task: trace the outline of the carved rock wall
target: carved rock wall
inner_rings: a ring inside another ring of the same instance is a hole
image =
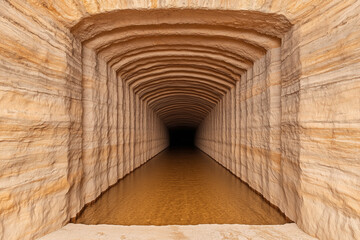
[[[24,2],[13,3],[2,1],[0,10],[1,14],[0,29],[0,136],[0,239],[4,240],[13,239],[32,239],[66,223],[70,217],[68,213],[69,203],[79,181],[75,177],[78,173],[78,166],[81,161],[82,141],[82,92],[81,79],[82,75],[81,58],[81,43],[74,39],[68,29],[50,18],[43,15]]]
[[[282,39],[281,49],[273,49],[244,73],[236,85],[213,110],[199,128],[197,142],[198,147],[215,159],[277,206],[306,232],[321,239],[357,239],[360,235],[360,194],[359,190],[360,168],[359,150],[360,144],[360,117],[359,44],[359,3],[342,4],[333,2],[320,10],[307,21],[295,25]]]
[[[280,163],[281,159],[280,140],[281,107],[280,103],[281,79],[280,62],[280,48],[269,50],[264,57],[254,63],[253,67],[247,71],[236,85],[220,102],[208,116],[199,128],[197,134],[197,146],[259,192],[277,206],[284,204],[281,202],[285,197],[283,187],[278,182],[282,176]]]
[[[82,48],[81,42],[75,39],[68,29],[58,22],[36,10],[28,3],[20,1],[9,2],[1,1],[0,44],[0,204],[0,240],[23,239],[34,239],[62,226],[78,213],[83,206],[93,200],[111,185],[131,171],[167,147],[167,130],[156,114],[133,93],[106,64],[102,59],[86,48]]]

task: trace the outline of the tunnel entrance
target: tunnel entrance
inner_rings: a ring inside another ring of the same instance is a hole
[[[190,127],[173,127],[168,129],[169,135],[169,147],[170,149],[179,148],[195,148],[195,140],[196,128]]]

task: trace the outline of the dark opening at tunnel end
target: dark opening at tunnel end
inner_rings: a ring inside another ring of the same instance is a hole
[[[195,148],[195,139],[196,131],[197,129],[193,127],[183,127],[179,126],[181,127],[172,127],[168,129],[169,135],[169,147],[170,149],[187,147],[185,148]]]

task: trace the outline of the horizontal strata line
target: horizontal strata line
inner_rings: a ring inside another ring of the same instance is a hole
[[[127,48],[132,49],[131,46],[138,46],[145,45],[157,42],[160,43],[172,42],[175,43],[185,43],[190,44],[194,42],[201,43],[205,46],[209,45],[215,47],[213,46],[217,46],[217,43],[222,43],[221,47],[227,49],[231,52],[231,48],[238,49],[246,53],[252,52],[253,56],[248,55],[248,59],[253,59],[253,60],[262,56],[266,53],[267,49],[254,45],[248,43],[242,40],[232,38],[231,36],[201,35],[197,35],[185,33],[181,34],[177,33],[175,34],[167,33],[159,34],[155,34],[150,32],[151,33],[147,34],[142,33],[137,35],[132,35],[127,38],[114,39],[112,42],[97,49],[92,49],[98,53],[110,53],[114,48],[119,49],[127,50]]]
[[[216,79],[211,79],[211,82],[206,76],[200,75],[196,75],[188,74],[180,76],[174,73],[172,74],[162,74],[158,76],[142,82],[137,84],[136,86],[131,87],[135,94],[145,92],[149,89],[155,89],[159,88],[163,86],[169,86],[169,84],[176,84],[179,86],[189,84],[191,84],[187,86],[203,86],[202,90],[203,89],[209,89],[209,91],[223,95],[234,86],[230,84],[225,84],[222,82],[216,81]]]
[[[139,73],[136,75],[132,77],[126,78],[122,77],[122,80],[126,82],[131,86],[134,82],[139,81],[143,79],[149,78],[163,74],[170,73],[181,73],[203,75],[213,79],[214,78],[218,80],[221,82],[228,83],[234,85],[236,81],[234,80],[230,77],[217,72],[212,70],[213,69],[207,69],[195,68],[191,66],[180,66],[172,67],[174,66],[170,67],[165,67],[161,69],[157,69],[155,68],[148,71]]]
[[[189,117],[184,116],[180,115],[179,115],[175,118],[161,118],[161,119],[165,124],[166,125],[170,123],[180,123],[187,122],[191,123],[200,124],[203,120],[203,118],[201,117],[197,118],[189,116]]]
[[[200,116],[202,111],[203,114],[202,115],[206,115],[209,111],[210,113],[211,108],[207,108],[200,105],[191,105],[191,103],[185,102],[186,103],[178,102],[171,105],[167,105],[162,108],[154,109],[154,111],[156,111],[159,117],[165,114],[170,115],[168,114],[175,111],[180,112],[182,112],[191,111],[192,109],[197,110],[197,111]],[[182,106],[182,110],[181,108],[175,108],[177,104],[177,106]]]
[[[179,116],[175,119],[171,119],[165,120],[166,119],[161,119],[168,128],[169,123],[170,124],[175,123],[179,125],[181,125],[183,123],[187,122],[193,124],[197,126],[201,125],[199,124],[204,120],[202,119],[197,119],[187,118],[183,116]]]
[[[253,30],[246,29],[235,27],[230,27],[227,25],[218,24],[214,25],[206,24],[183,24],[150,24],[144,25],[126,26],[102,32],[83,41],[83,45],[98,50],[101,46],[111,44],[114,39],[120,39],[145,33],[155,35],[165,35],[169,33],[176,35],[185,34],[189,35],[189,34],[210,36],[228,36],[238,40],[244,41],[252,45],[262,47],[267,49],[280,46],[280,38],[257,32]]]
[[[127,79],[127,76],[137,76],[137,71],[141,70],[141,65],[145,65],[148,64],[148,60],[154,61],[155,59],[158,60],[165,58],[170,61],[175,61],[179,59],[189,60],[194,63],[199,64],[205,60],[205,64],[202,69],[206,66],[214,71],[222,74],[232,79],[232,81],[238,81],[245,70],[234,66],[235,62],[233,63],[221,58],[221,57],[217,58],[218,56],[203,54],[199,54],[191,52],[171,52],[173,53],[166,52],[162,52],[162,54],[152,54],[144,56],[140,56],[127,62],[127,61],[117,63],[117,65],[124,67],[131,65],[132,69],[119,69],[115,66],[113,69],[118,73],[116,74]],[[224,73],[224,70],[227,71],[228,74]],[[128,75],[123,75],[125,71]],[[157,65],[152,65],[153,67]],[[216,61],[216,65],[214,64]],[[143,71],[147,70],[142,70]]]
[[[176,68],[178,67],[183,68],[187,67],[195,69],[208,70],[222,75],[232,79],[232,81],[238,81],[240,78],[240,72],[236,74],[231,70],[225,66],[207,61],[203,61],[205,58],[199,59],[192,58],[188,59],[163,59],[159,58],[158,61],[154,61],[154,60],[143,62],[130,69],[123,70],[120,72],[118,72],[123,80],[136,75],[149,72],[153,70],[157,70],[169,68]]]
[[[159,25],[187,24],[218,25],[225,25],[234,28],[250,29],[260,34],[264,34],[272,36],[280,36],[289,30],[292,25],[283,15],[277,14],[272,14],[254,11],[207,9],[175,9],[166,9],[120,9],[103,12],[100,10],[95,15],[83,18],[78,18],[78,22],[74,21],[70,30],[80,41],[84,41],[100,34],[106,32],[129,26]]]
[[[196,110],[199,114],[206,115],[211,111],[211,107],[207,106],[205,106],[202,104],[192,104],[188,102],[180,102],[173,100],[177,103],[165,105],[161,107],[160,106],[156,106],[153,108],[159,116],[163,115],[164,113],[169,114],[169,112],[175,111],[183,111],[181,112],[187,111]]]
[[[240,78],[242,72],[238,72],[238,74],[233,75],[229,76],[226,74],[222,74],[221,70],[223,69],[217,70],[217,68],[211,68],[214,69],[212,75],[219,74],[221,74],[225,77],[223,78],[227,78],[227,81],[223,80],[224,83],[229,86],[230,85],[234,85],[236,81],[238,81]],[[188,53],[187,55],[180,55],[176,56],[173,58],[170,56],[170,58],[174,59],[174,60],[180,58],[184,57],[187,59],[191,60],[191,56],[190,58]],[[123,79],[122,74],[122,72],[118,72],[118,74],[122,80],[127,81],[125,80],[129,80],[130,79],[126,77]],[[202,70],[197,69],[197,72],[205,74],[204,73],[204,66]],[[131,73],[132,76],[136,75],[136,73]],[[133,84],[133,80],[129,83]],[[140,70],[137,68],[135,68],[135,70]],[[130,80],[133,79],[132,77]],[[169,55],[167,56],[168,58],[169,56]],[[152,71],[151,68],[150,71]],[[209,75],[211,74],[209,73],[208,73]],[[190,70],[193,71],[195,70]],[[185,66],[184,67],[185,69]]]
[[[171,114],[178,113],[178,112],[185,113],[185,115],[188,111],[189,113],[194,112],[198,114],[200,116],[206,116],[207,114],[210,110],[205,109],[199,106],[193,105],[186,105],[185,104],[186,108],[184,108],[184,105],[178,104],[177,105],[171,106],[171,105],[166,107],[160,111],[157,112],[157,113],[159,117],[166,116],[171,116]]]
[[[258,55],[258,58],[252,53],[244,53],[244,48],[236,48],[236,46],[228,46],[224,43],[220,41],[212,42],[204,42],[202,45],[200,40],[192,39],[182,40],[177,38],[175,39],[157,39],[152,41],[138,40],[137,44],[133,43],[128,45],[124,44],[119,46],[112,46],[112,48],[98,53],[103,59],[111,65],[116,62],[142,54],[154,52],[163,52],[190,51],[192,52],[214,54],[217,56],[223,56],[235,63],[235,66],[243,66],[246,70],[256,60],[265,54]]]
[[[190,109],[186,111],[176,110],[171,111],[161,114],[159,114],[159,117],[164,120],[167,119],[176,119],[180,116],[181,116],[194,119],[203,119],[206,115],[206,113],[202,113],[196,110],[196,109],[192,111],[191,109]]]
[[[168,118],[168,120],[176,120],[180,117],[182,118],[186,118],[190,119],[197,120],[201,121],[202,120],[204,116],[202,116],[198,114],[195,112],[190,112],[186,113],[186,115],[181,112],[177,113],[173,113],[172,115],[166,116],[161,116],[161,117],[165,122]]]
[[[182,102],[191,104],[196,105],[201,105],[206,106],[210,109],[212,109],[215,105],[194,95],[195,96],[170,96],[166,98],[165,98],[153,105],[151,106],[157,106],[160,108],[161,108],[167,105],[172,105],[176,102],[177,103],[182,103]]]
[[[170,90],[172,89],[184,87],[200,87],[200,91],[201,90],[207,91],[209,95],[213,94],[219,98],[225,94],[230,88],[226,88],[220,85],[216,84],[210,84],[205,81],[207,80],[203,78],[187,77],[180,78],[168,77],[164,77],[160,79],[156,79],[152,80],[153,82],[147,84],[140,89],[134,89],[134,93],[138,95],[141,100],[143,97],[152,96],[158,92],[156,91],[166,88]],[[172,87],[168,85],[173,85]]]
[[[165,88],[162,90],[158,90],[156,96],[155,94],[148,98],[143,98],[143,101],[147,103],[150,107],[158,101],[164,98],[165,98],[178,95],[179,96],[194,96],[194,95],[202,99],[206,100],[215,106],[218,102],[218,98],[215,96],[211,95],[208,91],[204,91],[196,89],[197,90],[191,90],[191,85],[190,87],[186,87],[179,89],[171,89]]]
[[[130,88],[136,95],[137,93],[140,99],[144,95],[148,94],[152,95],[155,91],[163,89],[179,89],[188,87],[199,87],[199,91],[204,91],[209,92],[210,95],[219,96],[223,95],[233,87],[232,85],[225,85],[221,82],[213,78],[207,82],[207,76],[188,74],[180,76],[181,73],[174,73],[170,74],[160,74],[153,78],[143,79],[144,81],[139,83],[135,86]]]
[[[164,122],[166,124],[174,122],[181,122],[185,121],[199,124],[199,123],[203,121],[203,119],[201,118],[196,118],[188,117],[181,115],[180,115],[175,118],[171,119],[162,119]]]
[[[183,57],[185,57],[187,59],[191,59],[193,55],[190,54],[192,53],[188,53],[184,55],[184,54],[169,55],[166,55],[166,57],[171,57],[169,58],[175,57],[172,59],[177,59]],[[234,84],[236,80],[237,81],[239,80],[241,75],[243,72],[244,71],[239,71],[238,74],[233,75],[231,76],[233,80],[227,84],[235,85]],[[121,72],[117,72],[121,79],[122,74],[122,70]],[[143,63],[141,62],[145,60],[143,59],[142,61],[140,57],[139,59],[140,63]],[[217,61],[221,63],[221,59],[220,59]],[[136,75],[136,73],[132,73],[132,75]],[[157,56],[157,57],[161,57],[162,56]],[[161,55],[163,56],[165,55]],[[135,58],[134,60],[136,60]],[[213,69],[215,69],[214,67]],[[235,76],[235,80],[234,78]]]
[[[205,117],[210,111],[210,110],[205,109],[197,107],[198,106],[194,106],[180,105],[182,104],[178,105],[183,107],[181,108],[172,108],[170,107],[168,108],[157,112],[157,115],[161,118],[165,117],[169,117],[174,116],[174,115],[179,113],[183,115],[186,115],[192,113],[196,113],[197,116]]]

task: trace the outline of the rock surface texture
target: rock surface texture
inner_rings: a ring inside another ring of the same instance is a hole
[[[360,0],[310,0],[304,1],[282,0],[203,1],[143,0],[85,0],[63,1],[29,0],[1,0],[0,5],[0,240],[34,239],[62,227],[84,207],[119,179],[167,147],[168,143],[166,127],[181,126],[199,127],[197,135],[197,146],[248,184],[281,210],[305,232],[321,239],[360,239]]]
[[[315,240],[315,238],[309,236],[303,232],[294,223],[282,225],[261,225],[257,226],[251,225],[223,224],[225,225],[208,224],[196,225],[179,225],[157,226],[127,226],[105,225],[95,225],[69,224],[59,230],[40,238],[39,240],[76,240],[80,239],[95,240],[116,240],[120,239],[133,240],[151,240],[155,239],[160,240],[226,240],[230,239],[235,240],[247,240],[251,239],[266,240],[282,239],[285,240]]]

